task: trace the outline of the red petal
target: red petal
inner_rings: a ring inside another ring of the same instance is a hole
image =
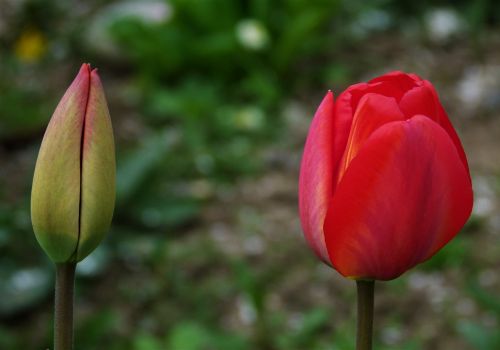
[[[412,89],[405,93],[400,102],[399,105],[402,111],[408,119],[416,115],[424,115],[439,123],[440,116],[437,107],[436,102],[432,93],[427,86],[420,86]]]
[[[334,157],[333,155],[334,169],[338,172],[342,156],[345,151],[354,115],[357,108],[362,97],[366,94],[372,93],[394,98],[398,101],[403,96],[406,91],[400,90],[400,88],[391,84],[377,83],[372,85],[365,83],[360,83],[351,86],[339,95],[335,103],[335,117],[334,126],[335,134],[333,149],[334,147]]]
[[[435,104],[437,107],[437,115],[438,113],[437,121],[445,130],[448,133],[456,147],[460,157],[460,158],[468,172],[468,162],[463,147],[459,138],[447,114],[441,104],[438,96],[437,92],[433,86],[429,81],[424,80],[423,83],[429,90],[432,93]]]
[[[334,111],[334,120],[333,129],[335,132],[335,137],[333,140],[333,164],[334,174],[331,174],[335,180],[341,164],[342,155],[344,154],[348,139],[353,120],[353,116],[358,99],[356,98],[355,104],[353,107],[353,97],[352,92],[356,92],[358,88],[362,91],[367,84],[362,83],[354,85],[339,95],[339,96],[335,102]],[[334,181],[334,189],[337,182],[338,181]]]
[[[369,84],[380,83],[380,82],[389,83],[388,85],[394,85],[399,87],[403,91],[407,91],[418,85],[421,80],[417,75],[413,74],[407,74],[403,72],[399,71],[393,71],[373,79],[369,81]]]
[[[368,93],[374,93],[394,98],[399,102],[406,92],[422,84],[422,83],[418,77],[414,75],[410,75],[396,71],[384,75],[371,80],[367,83],[361,83],[350,86],[339,98],[340,100],[343,94],[349,94],[350,98],[350,102],[352,110],[356,109],[361,98]]]
[[[329,255],[334,267],[346,277],[387,280],[395,278],[413,266],[429,258],[454,237],[469,217],[472,206],[472,190],[468,173],[462,163],[452,141],[444,129],[427,117],[416,116],[410,120],[385,124],[373,133],[348,168],[330,204],[325,221],[325,237]]]
[[[360,101],[358,107],[354,116],[347,145],[340,165],[338,174],[335,183],[339,182],[352,159],[356,156],[363,144],[374,131],[383,125],[389,122],[405,120],[405,117],[399,108],[395,98],[380,95],[372,93],[367,93]]]
[[[468,166],[466,156],[458,136],[440,102],[436,91],[429,81],[423,80],[421,86],[414,88],[406,93],[402,98],[400,102],[400,107],[404,114],[409,118],[419,114],[424,115],[432,119],[442,126],[449,135],[456,147],[462,161],[468,170]]]
[[[318,109],[311,124],[305,146],[301,164],[299,184],[299,207],[301,222],[305,237],[309,244],[318,256],[327,264],[331,264],[327,252],[324,239],[323,227],[324,219],[333,191],[334,161],[333,162],[334,142],[334,98],[332,92],[328,92]]]
[[[335,128],[337,136],[335,139],[335,164],[339,163],[341,155],[344,153],[347,141],[347,137],[351,126],[353,116],[361,99],[365,94],[372,93],[394,98],[399,102],[406,92],[423,83],[420,77],[414,74],[407,74],[398,71],[394,71],[369,81],[369,83],[360,83],[352,85],[339,95],[335,104]]]

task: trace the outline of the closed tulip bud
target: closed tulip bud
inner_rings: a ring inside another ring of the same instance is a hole
[[[334,101],[333,93],[328,92],[318,109],[310,127],[302,159],[299,184],[299,202],[301,222],[306,239],[319,258],[347,277],[359,280],[389,280],[395,278],[414,266],[430,258],[457,234],[470,216],[473,198],[471,182],[466,157],[460,141],[445,112],[431,83],[413,74],[393,72],[364,83],[351,86]]]
[[[115,153],[112,127],[104,92],[96,69],[92,70],[89,64],[83,64],[77,76],[60,101],[48,125],[40,148],[33,179],[31,202],[31,218],[36,238],[49,257],[56,263],[79,262],[96,248],[108,230],[111,222],[115,200]]]

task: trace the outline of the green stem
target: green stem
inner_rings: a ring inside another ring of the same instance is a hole
[[[373,319],[374,301],[374,281],[366,281],[361,280],[357,281],[357,299],[358,305],[357,331],[356,350],[372,350]]]
[[[76,263],[66,263],[62,264],[56,264],[55,304],[54,327],[54,350],[73,350],[73,315],[74,293],[74,287]]]

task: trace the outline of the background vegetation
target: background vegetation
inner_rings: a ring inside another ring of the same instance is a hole
[[[253,0],[88,1],[0,0],[0,349],[45,349],[51,346],[53,267],[36,243],[30,223],[29,196],[36,155],[45,127],[58,101],[83,61],[98,67],[105,87],[116,134],[118,157],[118,199],[112,231],[98,250],[78,266],[76,331],[77,349],[188,350],[340,350],[354,348],[354,285],[320,263],[308,249],[302,237],[297,212],[297,180],[301,149],[313,112],[328,88],[337,93],[348,85],[394,69],[416,72],[435,84],[469,155],[476,197],[473,217],[460,235],[433,259],[395,281],[378,284],[376,307],[376,349],[467,349],[490,350],[500,348],[500,208],[499,204],[500,180],[499,141],[500,125],[500,3],[492,0],[469,1]]]

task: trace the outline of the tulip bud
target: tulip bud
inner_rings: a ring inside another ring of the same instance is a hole
[[[76,262],[80,261],[93,251],[103,238],[111,223],[115,200],[115,153],[112,127],[104,92],[96,69],[92,70],[89,64],[83,64],[77,76],[60,101],[48,125],[40,148],[33,179],[31,202],[31,211],[32,223],[36,238],[49,257],[56,263]]]

